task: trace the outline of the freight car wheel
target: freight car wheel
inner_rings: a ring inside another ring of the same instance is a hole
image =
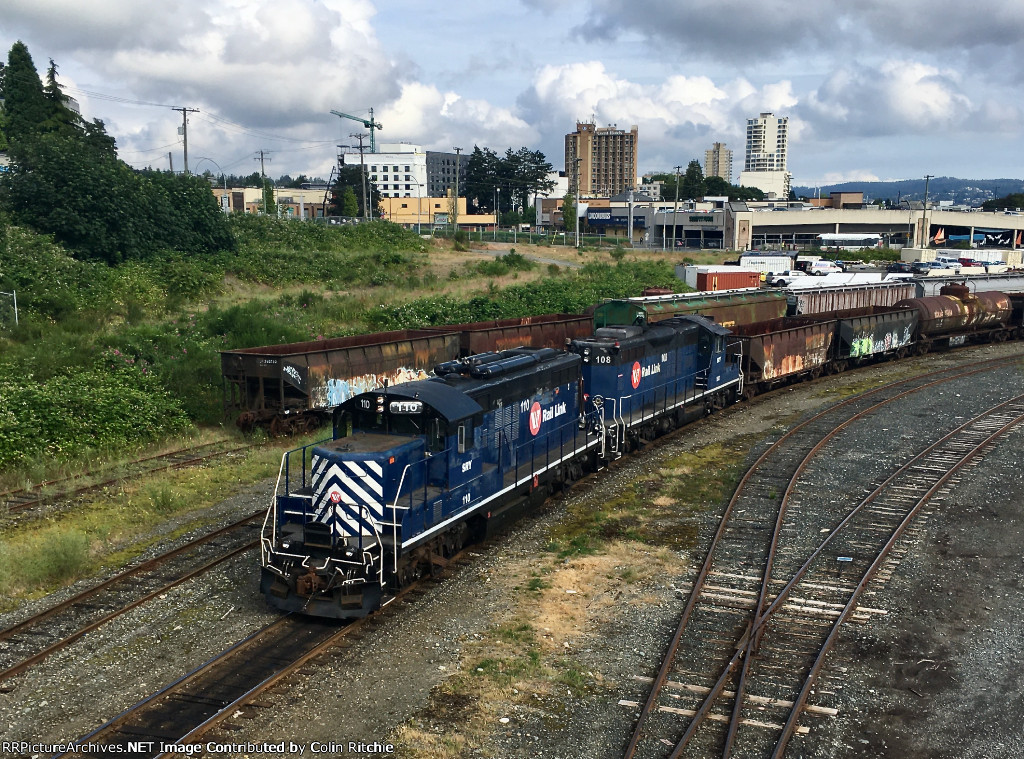
[[[1005,342],[1009,336],[1006,330],[997,330],[993,335],[993,342]]]
[[[755,383],[748,383],[744,386],[743,395],[743,399],[748,401],[754,398],[758,395],[759,391],[758,385]]]
[[[251,411],[243,411],[236,420],[236,426],[242,431],[246,433],[252,432],[252,431],[256,425],[257,419],[256,415]]]
[[[921,356],[925,355],[930,351],[931,347],[931,342],[928,340],[922,340],[917,343],[915,351],[916,355]]]
[[[275,416],[272,420],[270,426],[270,434],[275,437],[282,437],[289,434],[291,425],[289,420],[279,416]]]

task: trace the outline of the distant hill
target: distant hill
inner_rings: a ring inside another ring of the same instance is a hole
[[[928,201],[951,200],[958,205],[980,206],[985,201],[1006,196],[1012,193],[1024,193],[1024,179],[1001,179],[981,180],[961,179],[953,177],[933,177],[928,184]],[[866,203],[881,199],[895,203],[899,200],[924,200],[925,180],[921,178],[886,182],[849,182],[819,187],[793,186],[796,197],[814,197],[818,191],[823,197],[834,191],[863,192]]]

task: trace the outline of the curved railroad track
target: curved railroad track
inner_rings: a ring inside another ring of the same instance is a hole
[[[110,467],[62,479],[45,481],[23,488],[17,488],[0,492],[0,515],[25,513],[38,507],[66,500],[85,493],[97,491],[128,479],[133,479],[163,471],[191,466],[219,457],[242,452],[254,448],[254,444],[237,444],[234,440],[227,439],[175,450],[130,461],[114,470]]]
[[[678,735],[678,715],[694,717],[671,755],[679,756],[693,738],[697,728],[709,719],[731,725],[723,738],[719,731],[703,730],[697,755],[731,754],[740,725],[781,728],[781,723],[765,721],[765,716],[788,699],[773,695],[748,696],[745,692],[753,652],[759,651],[770,608],[774,613],[791,591],[790,587],[769,606],[772,585],[781,584],[774,568],[777,561],[784,567],[803,560],[817,545],[820,525],[836,523],[827,516],[815,518],[789,506],[797,477],[825,443],[845,427],[874,410],[897,399],[944,382],[1007,365],[1020,357],[978,363],[968,370],[948,369],[893,383],[835,405],[802,422],[774,443],[749,469],[730,500],[642,710],[624,756],[632,758],[643,740],[664,742],[664,735]],[[835,601],[826,593],[823,601],[813,583],[802,588],[808,595],[792,598],[784,608],[792,626],[802,625],[811,633],[836,614]],[[723,695],[733,699],[733,715],[710,712],[728,683],[734,688]],[[672,707],[661,698],[670,670],[679,673],[688,683],[670,683]],[[834,578],[821,584],[829,592],[836,583]],[[785,535],[785,553],[780,551],[780,538]],[[787,672],[787,665],[777,665],[775,672]]]

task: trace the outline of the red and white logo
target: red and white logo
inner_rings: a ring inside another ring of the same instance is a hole
[[[529,418],[529,426],[531,434],[535,436],[537,435],[540,429],[542,421],[542,410],[539,402],[535,401],[530,409]]]
[[[331,502],[336,504],[340,502],[342,497],[342,492],[338,489],[332,489],[329,495]]]
[[[635,389],[639,386],[641,378],[641,366],[639,362],[635,362],[632,368],[631,377],[631,383],[633,388]]]

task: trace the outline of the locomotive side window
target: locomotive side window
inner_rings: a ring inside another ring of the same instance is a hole
[[[699,335],[698,348],[701,355],[707,356],[710,352],[712,339],[710,334],[706,331],[702,330]]]
[[[474,444],[474,434],[472,420],[468,420],[459,424],[458,429],[458,453],[464,453],[473,448]]]

